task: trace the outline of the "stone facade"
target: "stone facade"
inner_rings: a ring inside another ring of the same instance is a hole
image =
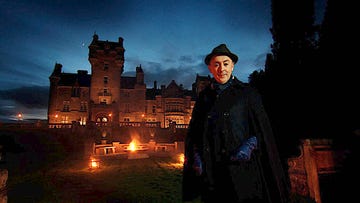
[[[91,65],[91,75],[85,70],[78,70],[77,74],[73,73],[62,73],[62,64],[56,63],[53,71],[49,78],[50,82],[50,92],[48,110],[48,117],[49,127],[63,127],[68,124],[77,123],[81,125],[86,125],[90,123],[95,123],[102,126],[135,126],[145,122],[149,125],[158,126],[164,128],[168,128],[170,124],[175,122],[177,126],[186,128],[191,118],[192,109],[195,101],[196,92],[199,88],[194,84],[195,90],[187,90],[172,80],[168,86],[162,85],[158,88],[155,80],[153,88],[147,88],[144,79],[145,76],[141,66],[136,67],[136,77],[122,76],[125,61],[124,54],[123,40],[120,36],[118,42],[101,41],[96,33],[89,47],[89,61]],[[196,80],[202,77],[198,76]]]

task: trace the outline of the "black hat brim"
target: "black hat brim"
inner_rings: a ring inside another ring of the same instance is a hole
[[[224,55],[229,57],[234,63],[235,64],[236,64],[238,60],[238,56],[232,53],[226,52],[220,52],[215,53],[211,53],[209,54],[205,57],[205,61],[204,59],[206,65],[209,65],[211,60],[214,56],[222,56]]]

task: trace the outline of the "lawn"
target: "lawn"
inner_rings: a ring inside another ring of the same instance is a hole
[[[89,202],[176,202],[181,202],[181,194],[182,166],[178,160],[176,154],[165,156],[150,156],[150,158],[136,159],[128,159],[127,156],[116,156],[100,157],[100,168],[91,170],[88,168],[89,159],[68,159],[27,171],[20,168],[9,171],[8,188],[8,202]]]

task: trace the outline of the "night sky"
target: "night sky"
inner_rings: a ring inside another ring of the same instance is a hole
[[[240,58],[233,73],[241,80],[247,83],[249,74],[255,70],[264,69],[265,55],[270,52],[272,37],[269,30],[272,26],[270,0],[215,0],[209,1],[199,0],[195,1],[167,0],[129,0],[105,1],[79,0],[67,1],[0,0],[0,76],[0,120],[16,120],[16,113],[23,113],[25,119],[47,119],[47,105],[49,86],[49,77],[56,63],[62,63],[64,72],[75,73],[79,70],[87,70],[91,73],[90,64],[88,60],[88,47],[95,32],[99,36],[99,40],[118,41],[119,36],[124,38],[125,58],[124,76],[135,76],[135,67],[141,65],[145,73],[145,81],[148,88],[152,87],[155,79],[158,85],[167,85],[173,80],[189,89],[196,78],[196,74],[205,75],[209,74],[203,59],[214,47],[222,43],[226,43],[232,52],[236,53]],[[319,9],[324,7],[321,2]]]

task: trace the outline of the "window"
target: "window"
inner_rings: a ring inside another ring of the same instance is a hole
[[[80,105],[80,111],[87,111],[87,102],[82,101]]]
[[[78,87],[74,87],[72,88],[71,97],[80,97],[80,88]]]
[[[63,123],[69,123],[69,121],[68,118],[69,120],[68,116],[62,116],[61,121]]]
[[[107,123],[108,122],[108,118],[104,116],[99,116],[101,117],[97,117],[96,122],[99,123]]]
[[[154,106],[156,105],[152,106],[152,113],[156,113],[156,106]]]
[[[104,70],[107,71],[109,67],[109,64],[108,63],[104,63]]]
[[[64,101],[63,104],[63,111],[68,112],[70,111],[70,102],[68,101]]]
[[[80,117],[80,125],[86,125],[86,117]]]
[[[104,84],[108,84],[108,76],[104,76]]]

